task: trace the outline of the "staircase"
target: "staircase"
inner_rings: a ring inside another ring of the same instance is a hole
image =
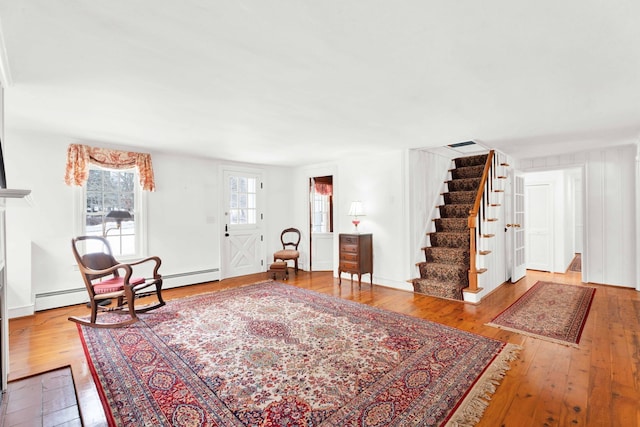
[[[434,219],[435,231],[428,234],[429,238],[429,246],[422,248],[425,254],[425,261],[417,264],[420,274],[420,278],[412,279],[413,287],[415,292],[443,298],[463,300],[462,290],[469,287],[470,257],[470,246],[476,242],[470,242],[469,214],[473,207],[482,181],[482,177],[488,157],[487,154],[454,159],[455,168],[450,171],[451,178],[446,184],[448,191],[442,194],[443,204],[437,207],[439,212],[439,218]],[[477,273],[483,272],[478,269]]]

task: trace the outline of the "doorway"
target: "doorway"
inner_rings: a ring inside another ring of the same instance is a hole
[[[561,273],[566,273],[576,254],[582,254],[584,229],[583,222],[584,205],[583,200],[583,178],[584,170],[581,166],[563,169],[532,172],[526,172],[525,177],[526,196],[525,200],[528,225],[526,236],[527,269],[531,269]],[[584,264],[580,270],[584,271]]]
[[[224,169],[223,174],[223,199],[222,203],[224,223],[221,257],[221,279],[256,273],[262,271],[262,262],[264,258],[263,235],[263,224],[261,211],[262,199],[262,176],[259,171],[236,169]]]
[[[549,182],[542,182],[533,184],[527,184],[525,192],[525,223],[527,224],[525,241],[527,242],[525,251],[527,269],[530,269],[549,272],[553,271],[553,254],[552,233],[554,224],[552,216],[553,206],[552,201],[553,183]]]
[[[333,270],[333,229],[334,225],[333,216],[334,205],[333,196],[333,175],[312,177],[309,180],[309,203],[310,239],[309,246],[310,250],[309,261],[309,271],[326,271]]]

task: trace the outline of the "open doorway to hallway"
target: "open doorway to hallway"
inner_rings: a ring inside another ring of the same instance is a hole
[[[584,210],[584,180],[583,175],[584,171],[582,167],[575,167],[566,169],[531,172],[525,173],[525,221],[527,225],[526,234],[526,259],[527,269],[560,273],[568,271],[577,255],[583,260]]]

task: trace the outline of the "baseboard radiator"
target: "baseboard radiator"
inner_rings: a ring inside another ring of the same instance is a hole
[[[78,304],[86,303],[88,300],[87,292],[84,286],[75,288],[39,293],[35,294],[35,311],[39,311],[44,310]],[[220,280],[220,273],[218,268],[210,269],[163,275],[163,289],[173,288],[207,282]],[[77,281],[81,281],[80,276]]]

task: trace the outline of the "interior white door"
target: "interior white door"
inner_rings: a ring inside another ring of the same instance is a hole
[[[545,183],[537,183],[525,186],[525,215],[527,223],[526,240],[526,265],[528,269],[532,269],[544,271],[552,271],[553,254],[552,237],[552,199],[553,189],[551,184]]]
[[[512,229],[507,231],[511,236],[511,247],[513,251],[511,273],[511,281],[514,283],[526,275],[526,265],[525,228],[525,187],[524,176],[517,171],[513,171],[512,188],[513,192],[512,197],[513,204],[511,214],[512,222],[507,224],[506,227]]]
[[[262,184],[261,174],[238,170],[225,170],[223,173],[224,199],[222,204],[224,225],[221,255],[221,277],[225,278],[256,273],[264,270],[263,225],[263,216],[260,207]]]
[[[312,252],[313,256],[312,261],[312,271],[328,271],[333,270],[333,233],[312,233]]]
[[[333,175],[318,177],[312,177],[309,179],[310,185],[309,189],[310,237],[310,271],[329,271],[333,270],[333,249],[334,245],[332,227],[332,220],[333,216],[332,209],[333,205],[332,201],[334,188],[333,187]]]

